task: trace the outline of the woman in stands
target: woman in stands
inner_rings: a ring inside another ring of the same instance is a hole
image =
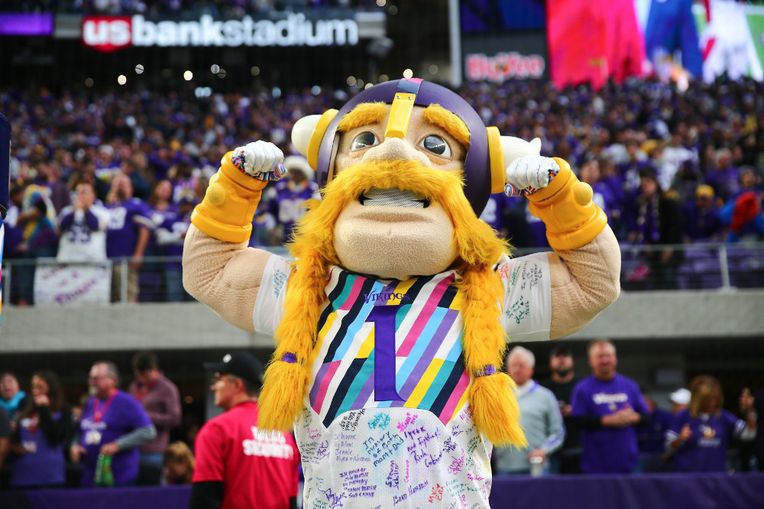
[[[58,377],[52,371],[38,371],[33,375],[31,385],[31,397],[18,422],[13,440],[13,451],[16,455],[13,465],[11,486],[25,488],[63,486],[65,482],[65,467],[64,444],[71,435],[72,427],[72,417],[70,409],[64,404]]]
[[[716,378],[706,375],[699,375],[690,382],[691,398],[689,407],[678,414],[666,434],[667,451],[670,456],[673,470],[679,472],[727,472],[727,452],[731,440],[735,438],[745,441],[754,440],[756,433],[756,418],[752,408],[744,409],[747,417],[746,421],[738,418],[731,413],[723,409],[723,398],[721,386]]]

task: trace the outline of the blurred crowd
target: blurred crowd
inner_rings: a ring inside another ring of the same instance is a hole
[[[527,448],[495,448],[492,459],[494,475],[603,474],[629,474],[670,472],[731,472],[764,470],[764,421],[758,418],[764,411],[764,389],[756,393],[745,387],[736,399],[725,404],[723,387],[717,378],[704,374],[693,377],[687,387],[647,391],[618,369],[618,357],[614,343],[600,338],[575,354],[584,354],[589,367],[576,369],[573,351],[564,345],[551,349],[546,366],[537,366],[533,351],[517,345],[508,354],[504,368],[515,383],[522,422],[528,443]],[[210,447],[230,438],[219,427],[234,415],[233,425],[243,419],[243,408],[256,409],[245,419],[257,418],[256,404],[262,373],[261,365],[244,351],[225,355],[222,363],[204,364],[211,377],[215,405],[229,413],[178,434],[183,415],[179,391],[175,384],[165,376],[154,353],[142,350],[132,357],[132,382],[125,382],[116,364],[106,359],[92,364],[87,378],[88,392],[74,402],[66,401],[64,388],[55,373],[47,370],[36,371],[24,387],[12,372],[0,373],[0,488],[29,489],[33,488],[187,484],[210,480],[199,471],[209,468],[210,454],[222,452]],[[284,465],[296,479],[299,456],[296,452]],[[249,424],[236,432],[252,439]],[[263,471],[249,464],[256,479]],[[536,378],[535,373],[548,373],[548,377]],[[240,449],[232,446],[224,456]],[[291,436],[284,439],[295,447]],[[184,439],[173,442],[170,435]]]
[[[127,268],[114,266],[112,300],[123,294],[125,283],[130,302],[150,294],[153,300],[185,300],[177,261],[150,267],[142,261],[149,256],[180,256],[192,206],[200,200],[225,151],[257,139],[272,141],[288,155],[296,153],[288,140],[292,124],[302,116],[341,106],[356,89],[329,89],[316,86],[299,90],[263,89],[199,99],[187,92],[159,93],[146,91],[91,94],[81,90],[60,92],[11,90],[0,94],[0,110],[12,121],[12,205],[7,222],[5,253],[11,259],[58,257],[60,261],[129,260]],[[580,178],[592,185],[595,201],[604,209],[621,244],[647,248],[637,261],[624,263],[624,283],[638,289],[649,273],[658,288],[675,288],[685,252],[665,245],[725,241],[733,243],[764,238],[761,183],[764,172],[764,84],[748,80],[690,84],[686,90],[651,81],[629,81],[594,91],[586,85],[559,91],[547,83],[517,80],[500,85],[468,84],[458,91],[472,103],[487,125],[497,125],[501,132],[527,139],[542,138],[542,154],[568,159]],[[268,188],[254,219],[251,245],[279,246],[288,240],[294,223],[305,211],[305,200],[319,196],[312,171],[300,157],[292,157],[288,179]],[[529,213],[525,199],[493,195],[481,217],[517,247],[547,247],[544,225]],[[13,278],[19,286],[10,293],[15,304],[32,304],[33,265],[19,265]]]
[[[47,370],[36,371],[31,378],[28,391],[23,390],[16,376],[11,371],[0,374],[0,487],[23,489],[51,487],[180,484],[190,483],[194,468],[194,457],[190,447],[182,441],[170,443],[170,431],[181,424],[182,411],[178,389],[160,370],[155,353],[139,352],[132,358],[133,380],[125,390],[120,390],[121,380],[117,366],[107,359],[92,364],[87,381],[89,389],[74,405],[67,402],[61,382],[54,372]]]
[[[114,15],[143,14],[149,16],[163,15],[168,16],[195,15],[208,14],[213,16],[238,17],[248,14],[266,13],[275,10],[321,8],[369,8],[376,7],[375,0],[157,0],[153,1],[147,0],[4,0],[0,5],[0,12],[51,12],[78,13],[96,15]]]
[[[534,377],[536,360],[533,352],[521,346],[514,347],[507,356],[506,370],[515,383],[522,423],[528,444],[525,448],[496,448],[493,456],[494,474],[528,474],[536,476],[551,474],[630,474],[634,473],[751,471],[764,468],[764,438],[758,417],[764,410],[764,390],[755,395],[745,387],[736,401],[725,411],[724,394],[719,380],[709,375],[699,375],[690,379],[689,388],[678,388],[668,394],[669,407],[662,407],[633,380],[618,371],[618,358],[615,345],[606,339],[598,339],[589,344],[586,352],[591,375],[581,377],[577,375],[571,350],[563,346],[554,347],[548,358],[548,378],[537,381]]]

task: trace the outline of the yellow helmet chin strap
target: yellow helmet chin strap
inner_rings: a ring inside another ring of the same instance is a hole
[[[396,138],[404,138],[408,130],[411,117],[415,103],[416,93],[397,92],[392,103],[384,136],[387,138],[395,137]]]

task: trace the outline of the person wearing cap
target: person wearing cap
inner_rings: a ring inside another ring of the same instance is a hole
[[[579,431],[570,418],[572,408],[571,404],[573,390],[578,381],[575,375],[574,360],[570,349],[560,344],[551,350],[549,357],[550,378],[541,384],[547,388],[554,394],[559,406],[565,428],[565,438],[562,446],[550,459],[550,465],[551,471],[566,474],[580,472],[579,465],[581,451]]]
[[[695,192],[695,199],[683,205],[684,227],[685,237],[687,241],[694,242],[710,242],[720,240],[723,232],[723,224],[720,216],[720,212],[714,200],[714,191],[711,186],[703,184],[698,186]]]
[[[305,506],[384,507],[465,506],[489,508],[491,444],[526,446],[512,380],[502,368],[507,336],[519,341],[563,337],[583,327],[619,295],[620,251],[603,211],[592,202],[592,188],[579,181],[565,160],[540,156],[540,139],[532,142],[501,135],[496,127],[486,126],[478,113],[462,97],[447,88],[415,77],[380,83],[358,93],[340,109],[302,118],[292,129],[292,143],[315,171],[323,196],[298,223],[289,249],[295,261],[246,246],[256,206],[268,182],[284,177],[283,154],[275,145],[259,140],[225,154],[201,204],[195,209],[184,249],[184,283],[191,294],[241,329],[275,335],[277,346],[264,379],[259,427],[294,431],[303,455]],[[530,200],[530,210],[546,224],[547,238],[554,251],[509,260],[507,244],[479,217],[491,193],[502,192]]]
[[[311,199],[320,199],[318,186],[314,180],[314,173],[303,156],[289,156],[284,159],[284,165],[288,172],[286,178],[278,181],[268,189],[263,200],[264,207],[272,217],[276,219],[282,243],[288,242],[292,236],[292,231],[296,223],[306,212],[306,202]]]
[[[223,409],[223,413],[209,420],[200,430],[195,441],[196,461],[189,509],[288,509],[296,506],[298,483],[299,453],[292,434],[281,432],[271,432],[258,429],[258,394],[262,381],[262,367],[255,357],[245,352],[233,352],[224,356],[222,362],[205,366],[215,374],[211,390],[214,394],[214,404]]]

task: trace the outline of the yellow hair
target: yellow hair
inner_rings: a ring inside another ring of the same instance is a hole
[[[423,112],[424,119],[431,124],[441,128],[448,132],[454,139],[465,147],[469,147],[470,141],[470,133],[465,123],[457,115],[437,104],[430,104]]]
[[[358,127],[380,123],[384,120],[388,113],[388,105],[382,102],[375,102],[373,103],[363,103],[357,106],[340,120],[337,129],[340,132],[346,132]]]
[[[286,297],[284,317],[276,332],[276,352],[266,371],[263,389],[261,393],[259,427],[266,429],[289,430],[303,408],[310,381],[311,367],[314,361],[318,318],[326,298],[325,287],[331,265],[340,265],[334,246],[334,226],[339,215],[348,203],[372,188],[396,188],[413,192],[439,202],[452,220],[458,255],[456,266],[462,277],[459,286],[465,297],[464,318],[464,347],[466,367],[472,377],[469,400],[476,426],[488,439],[497,444],[525,445],[525,440],[519,423],[517,403],[509,377],[501,371],[506,338],[500,324],[501,282],[491,267],[508,249],[506,242],[498,238],[488,225],[477,218],[462,191],[462,179],[460,174],[425,167],[415,161],[375,161],[362,163],[342,171],[325,188],[324,198],[299,221],[290,250],[295,259]],[[488,376],[480,376],[489,365],[499,372]]]

